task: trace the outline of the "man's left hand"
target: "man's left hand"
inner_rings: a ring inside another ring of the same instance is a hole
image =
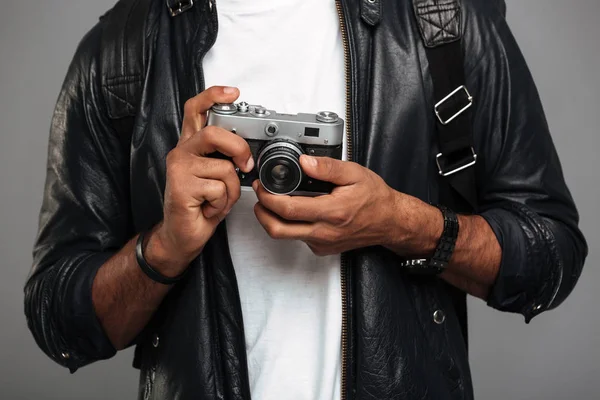
[[[304,172],[310,177],[335,184],[336,188],[329,194],[316,197],[287,196],[273,195],[266,191],[258,181],[254,182],[253,187],[259,200],[254,210],[258,220],[273,239],[303,240],[316,255],[322,256],[336,254],[359,248],[377,245],[387,245],[399,239],[398,235],[410,236],[412,232],[398,232],[393,220],[400,218],[408,196],[395,191],[385,183],[383,179],[370,170],[352,162],[346,162],[324,157],[311,157],[303,155],[300,160]]]

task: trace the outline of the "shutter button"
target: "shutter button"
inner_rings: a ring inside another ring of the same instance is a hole
[[[439,310],[436,310],[433,315],[433,319],[435,323],[439,325],[440,324],[444,323],[445,319],[445,315],[443,311]]]
[[[159,340],[160,340],[158,335],[156,333],[153,337],[152,344],[154,348],[157,348],[159,345]]]
[[[254,115],[258,117],[267,117],[269,114],[266,108],[261,106],[256,106],[254,109]]]

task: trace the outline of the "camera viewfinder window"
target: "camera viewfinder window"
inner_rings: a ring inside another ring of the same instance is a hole
[[[315,137],[319,137],[319,128],[305,127],[305,129],[304,136]]]

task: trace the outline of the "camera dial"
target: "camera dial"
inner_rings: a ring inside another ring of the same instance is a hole
[[[338,121],[339,117],[336,113],[328,111],[321,111],[316,114],[316,120],[323,123],[334,123]]]
[[[216,113],[219,114],[229,115],[237,112],[237,107],[235,104],[227,103],[220,103],[213,105],[211,109]]]
[[[249,109],[249,104],[246,102],[244,101],[237,104],[237,111],[241,113],[247,113]]]
[[[269,116],[270,114],[265,107],[260,106],[256,106],[254,109],[254,115],[261,118]]]

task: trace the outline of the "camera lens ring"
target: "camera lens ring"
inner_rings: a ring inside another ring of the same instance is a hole
[[[280,155],[276,154],[267,158],[259,170],[259,179],[262,185],[269,193],[277,195],[288,195],[297,190],[301,183],[302,179],[302,172],[298,161],[289,155]],[[289,180],[292,184],[279,183],[272,178],[273,173],[273,169],[280,166],[285,166],[289,174]],[[284,160],[289,162],[283,162]]]
[[[276,139],[267,143],[259,152],[257,159],[257,165],[261,166],[261,161],[262,157],[270,151],[275,148],[279,148],[283,147],[293,151],[293,152],[297,154],[298,159],[304,152],[300,146],[294,142],[283,139]]]
[[[259,153],[257,162],[259,179],[264,188],[270,193],[277,195],[288,195],[297,190],[301,183],[303,178],[303,173],[299,162],[299,158],[304,152],[297,144],[283,140],[276,140],[267,144]],[[284,166],[286,175],[280,179],[288,182],[277,182],[276,172],[273,170],[279,166]]]

